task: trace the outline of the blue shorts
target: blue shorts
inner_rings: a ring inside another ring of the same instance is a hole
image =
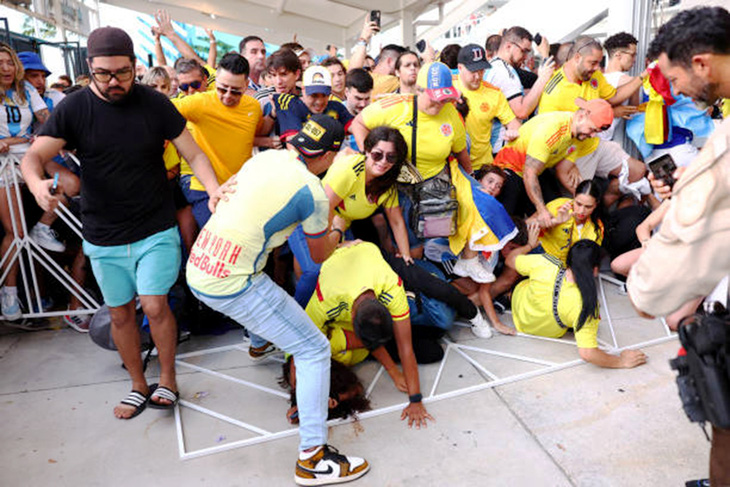
[[[139,241],[130,244],[111,246],[99,246],[83,241],[83,251],[90,259],[93,272],[101,290],[106,304],[110,307],[122,306],[133,300],[135,295],[166,295],[177,279],[181,263],[181,244],[177,227],[159,232]]]

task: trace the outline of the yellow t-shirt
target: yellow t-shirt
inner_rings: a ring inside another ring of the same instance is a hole
[[[499,89],[484,81],[477,90],[472,91],[465,88],[459,80],[455,86],[468,101],[470,110],[466,120],[466,129],[471,139],[471,147],[470,156],[473,170],[476,170],[487,164],[491,164],[493,160],[491,140],[493,120],[497,118],[504,126],[516,118],[505,96]]]
[[[335,210],[337,214],[347,220],[348,226],[352,221],[365,219],[369,217],[381,206],[388,208],[398,207],[398,197],[396,188],[392,187],[380,196],[376,202],[370,201],[366,195],[365,155],[359,154],[347,155],[336,160],[328,170],[322,184],[325,187],[329,186],[342,200]]]
[[[521,275],[529,277],[515,287],[512,299],[512,307],[513,321],[518,331],[529,334],[553,338],[562,337],[568,329],[559,326],[553,315],[553,291],[560,268],[555,260],[545,255],[521,255],[516,258],[516,269]],[[581,312],[582,298],[577,285],[564,279],[558,299],[558,315],[565,326],[575,329]],[[578,348],[597,348],[597,333],[600,319],[589,317],[579,331],[574,333]]]
[[[522,176],[527,155],[540,161],[548,168],[555,166],[565,158],[574,161],[576,140],[572,136],[571,125],[574,113],[566,112],[555,112],[535,116],[520,127],[518,138],[511,141],[498,153],[494,161],[495,165],[512,171]]]
[[[547,84],[541,97],[537,113],[543,114],[558,111],[565,111],[574,112],[578,110],[575,100],[578,96],[586,100],[601,98],[606,100],[612,98],[616,93],[616,89],[605,78],[602,72],[597,70],[588,81],[577,84],[567,80],[563,67],[555,72]],[[596,136],[577,143],[578,153],[577,157],[581,157],[591,153],[598,147],[599,140]]]
[[[347,351],[344,335],[336,329],[353,330],[351,309],[355,299],[365,291],[372,290],[380,301],[389,311],[394,321],[404,320],[409,317],[409,308],[402,281],[384,260],[377,246],[371,243],[365,242],[359,244],[337,249],[322,265],[315,292],[306,307],[306,313],[325,335],[337,338],[330,341],[333,359],[351,366],[355,356]]]
[[[587,239],[595,242],[599,245],[602,244],[604,229],[602,223],[597,227],[589,217],[580,229],[575,220],[571,215],[569,220],[561,224],[546,230],[540,237],[540,242],[545,252],[559,259],[565,264],[567,259],[568,252],[573,244],[582,239]],[[568,198],[558,198],[551,201],[546,205],[549,212],[553,215],[557,215],[559,207],[572,200]]]
[[[203,92],[172,101],[180,112],[194,128],[193,138],[210,160],[219,183],[223,183],[236,173],[247,160],[251,158],[256,131],[262,119],[262,111],[259,103],[253,98],[246,95],[242,96],[239,104],[234,107],[227,107],[220,102],[216,92]],[[203,186],[194,175],[189,186],[194,190],[204,191]]]
[[[380,96],[394,93],[400,88],[400,80],[395,76],[382,74],[371,72],[371,75],[373,79],[373,89],[371,93],[371,100],[377,100]]]
[[[437,115],[431,116],[419,111],[417,115],[417,132],[416,165],[424,180],[433,177],[443,169],[450,154],[460,152],[466,148],[466,132],[464,124],[454,106],[448,102]],[[371,130],[377,126],[386,125],[398,129],[406,140],[409,150],[408,161],[411,157],[413,110],[413,95],[393,95],[372,103],[361,112],[363,121],[367,128]]]
[[[192,248],[186,268],[186,275],[189,286],[202,294],[215,297],[232,297],[245,290],[253,276],[264,269],[269,252],[283,244],[300,222],[307,238],[320,238],[327,234],[329,223],[329,201],[318,177],[310,172],[295,151],[281,150],[268,150],[258,154],[238,171],[236,191],[228,195],[228,201],[220,201],[214,213],[201,231]]]
[[[722,107],[722,111],[723,119],[728,119],[729,116],[730,118],[730,98],[726,98],[724,99],[723,100]]]
[[[181,158],[176,148],[172,142],[166,140],[165,145],[165,149],[163,154],[163,158],[165,165],[166,170],[169,171],[181,163]]]

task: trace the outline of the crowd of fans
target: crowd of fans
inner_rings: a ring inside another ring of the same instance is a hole
[[[227,316],[244,325],[243,311],[226,308],[215,298],[243,292],[264,272],[295,297],[299,312],[271,299],[269,306],[307,315],[328,342],[332,360],[349,367],[371,357],[382,364],[398,389],[409,394],[410,405],[403,414],[419,428],[431,418],[421,403],[417,364],[438,361],[444,356],[439,340],[460,315],[478,338],[523,333],[559,338],[572,329],[581,358],[602,367],[635,367],[647,361],[642,351],[628,350],[615,357],[598,349],[599,306],[594,276],[601,270],[625,276],[666,210],[647,180],[649,160],[670,153],[679,167],[688,164],[716,120],[728,115],[728,104],[700,109],[675,92],[654,63],[661,48],[648,49],[646,66],[635,67],[638,40],[626,32],[613,34],[602,43],[586,35],[559,45],[517,26],[487,37],[485,46],[452,44],[437,52],[429,46],[420,54],[398,45],[385,45],[374,60],[366,52],[378,25],[367,20],[349,59],[340,59],[334,47],[322,58],[294,41],[269,54],[262,38],[245,36],[237,51],[218,56],[212,31],[210,52],[204,60],[175,32],[169,15],[160,10],[153,31],[156,48],[155,66],[111,71],[97,70],[72,82],[66,75],[46,89],[47,70],[38,55],[0,46],[0,84],[6,116],[0,122],[0,151],[21,156],[66,93],[104,84],[108,100],[114,101],[115,86],[133,80],[169,98],[207,159],[237,212],[215,212],[208,182],[201,181],[197,153],[182,154],[179,141],[165,143],[163,156],[169,185],[162,196],[174,200],[177,231],[186,259],[175,272],[191,307],[212,307],[210,326],[224,326]],[[28,209],[31,239],[67,264],[77,282],[93,288],[84,253],[100,255],[101,249],[56,233],[54,212]],[[369,406],[357,377],[339,365],[331,369],[330,417],[343,417]],[[58,175],[61,202],[70,205],[81,192],[82,214],[106,210],[84,207],[83,158],[79,169],[62,150],[42,166],[47,177]],[[17,261],[8,271],[1,294],[3,319],[20,318]],[[300,188],[280,157],[283,150],[319,175],[326,199],[317,199],[317,179]],[[258,254],[236,243],[241,222],[260,220],[265,234]],[[292,390],[291,422],[298,421],[296,366],[301,366],[296,351],[285,366],[283,384]],[[337,250],[327,250],[312,234],[318,228],[310,214],[324,204],[328,235],[335,235]],[[251,359],[260,360],[280,350],[249,325]],[[6,192],[0,192],[0,215],[5,233],[1,250],[7,254],[14,235]],[[181,54],[170,67],[161,47],[161,37],[167,37]],[[89,318],[68,314],[63,320],[79,332],[89,330]],[[164,406],[178,401],[173,383],[158,398]],[[141,411],[129,401],[116,415],[127,419]],[[152,125],[177,123],[171,115],[163,114]],[[11,183],[11,164],[0,177],[2,187]],[[102,284],[102,294],[111,308],[128,298],[110,300]],[[499,317],[511,309],[515,329]],[[638,158],[625,152],[630,143],[640,148]],[[428,213],[429,202],[442,205],[438,212]],[[300,216],[305,200],[315,209]],[[54,122],[52,131],[73,121]],[[235,267],[240,256],[249,268]],[[72,297],[68,310],[81,307]],[[271,180],[270,168],[282,168]]]

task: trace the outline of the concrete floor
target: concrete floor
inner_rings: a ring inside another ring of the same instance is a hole
[[[371,472],[352,485],[371,486],[503,486],[670,486],[707,475],[709,445],[698,427],[685,419],[667,361],[675,355],[679,344],[675,340],[645,348],[650,362],[632,370],[604,370],[585,364],[427,404],[436,421],[423,430],[408,430],[398,411],[331,427],[330,442],[344,452],[366,457],[372,465]],[[113,418],[112,407],[127,393],[130,385],[115,353],[94,346],[87,337],[68,329],[22,332],[0,325],[0,486],[66,486],[167,485],[268,486],[292,485],[298,439],[297,435],[188,460],[180,460],[174,413],[149,409],[129,422]],[[287,430],[285,399],[179,366],[179,385],[183,399],[271,431]],[[468,330],[459,328],[450,337],[457,343],[531,357],[562,364],[578,358],[574,347],[561,343],[499,336],[489,340],[476,340]],[[179,409],[187,453],[257,436],[253,433],[184,407]],[[253,364],[240,349],[186,359],[185,361],[275,389],[280,363]],[[626,298],[606,288],[620,348],[663,336],[661,324],[634,318]],[[442,394],[486,383],[464,356],[451,349],[435,394]],[[540,369],[540,365],[468,350],[464,354],[501,379]],[[219,337],[196,337],[181,347],[180,353],[239,343],[243,334],[235,330]],[[385,376],[373,389],[373,407],[389,407],[405,400]],[[438,372],[438,365],[421,367],[422,392],[429,393]],[[367,385],[378,370],[373,362],[360,367],[357,372]],[[599,337],[612,342],[604,322]],[[147,374],[153,382],[156,371],[154,361]]]

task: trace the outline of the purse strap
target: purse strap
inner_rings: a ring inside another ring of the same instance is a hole
[[[552,310],[553,316],[559,326],[564,329],[569,328],[561,321],[558,310],[558,304],[560,292],[565,275],[567,270],[558,259],[545,253],[544,257],[552,263],[558,266],[559,270],[554,285],[552,299]]]
[[[414,168],[416,168],[416,161],[417,139],[417,117],[418,110],[417,103],[418,95],[414,95],[413,102],[412,134],[411,157],[411,162]]]

